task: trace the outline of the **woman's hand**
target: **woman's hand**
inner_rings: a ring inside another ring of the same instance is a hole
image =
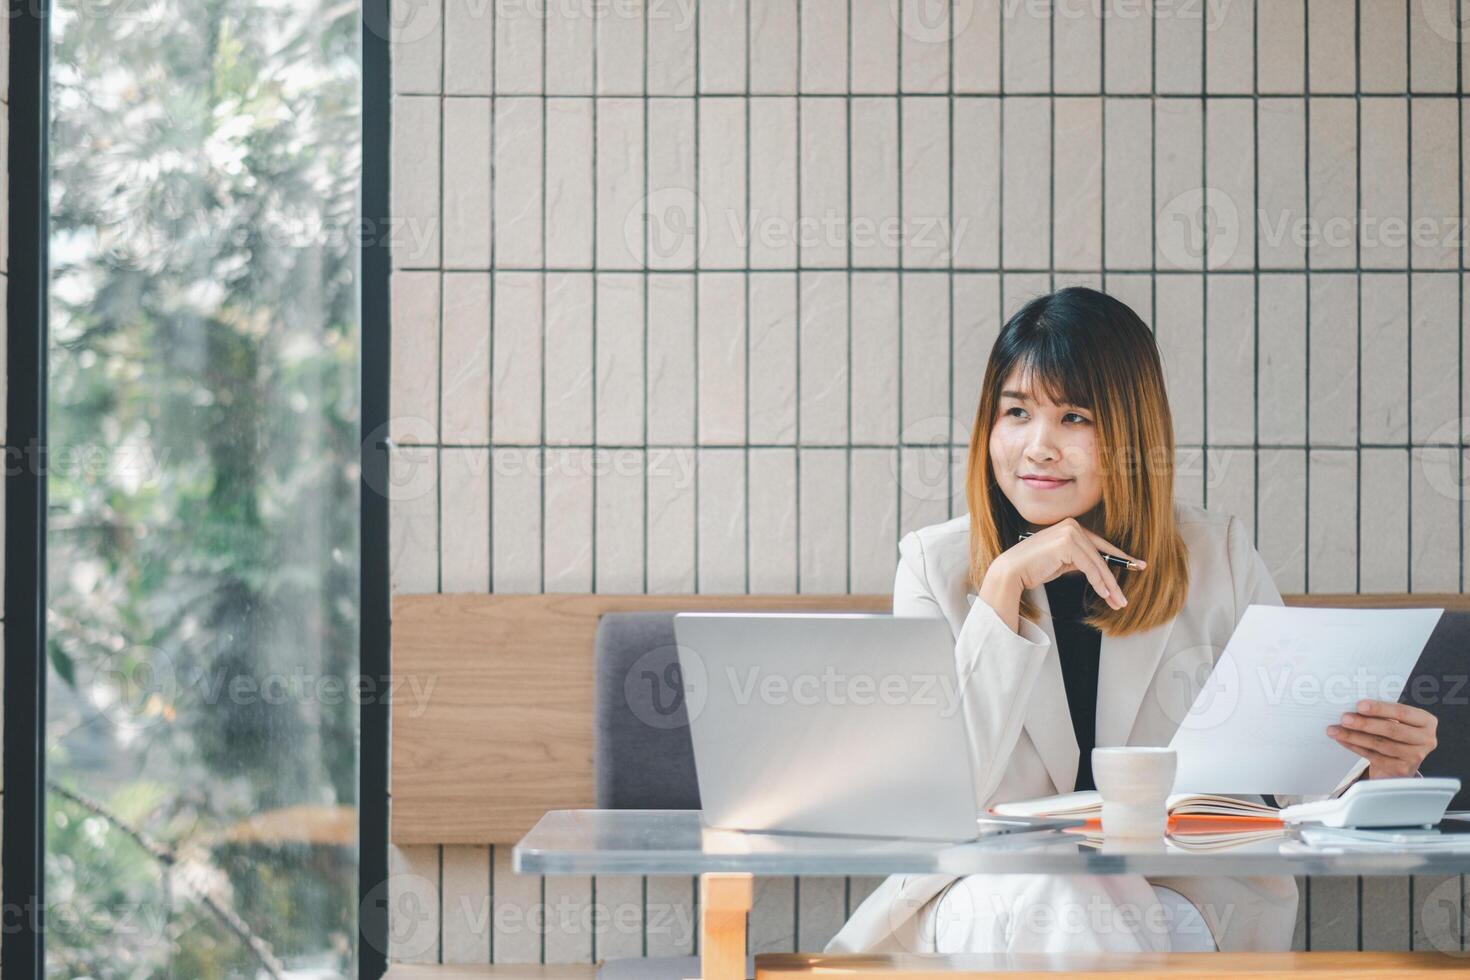
[[[1329,726],[1326,732],[1340,744],[1369,761],[1367,778],[1403,777],[1415,775],[1426,757],[1437,745],[1436,737],[1437,717],[1420,708],[1400,703],[1377,700],[1362,700],[1356,706],[1356,711],[1343,714],[1340,725]]]
[[[1039,531],[1002,552],[988,568],[980,594],[1014,631],[1018,628],[1020,594],[1024,589],[1037,587],[1075,569],[1083,572],[1094,590],[1114,609],[1121,609],[1127,601],[1114,575],[1099,550],[1134,562],[1140,568],[1147,567],[1145,562],[1130,555],[1084,527],[1073,518],[1067,518]]]
[[[1073,518],[1066,518],[1022,540],[998,556],[997,563],[1004,563],[1006,571],[1016,577],[1023,589],[1037,587],[1073,570],[1082,571],[1095,591],[1114,609],[1121,609],[1127,601],[1109,565],[1099,552],[1105,552],[1136,563],[1140,568],[1145,566],[1144,562],[1124,552],[1100,536],[1087,529]]]

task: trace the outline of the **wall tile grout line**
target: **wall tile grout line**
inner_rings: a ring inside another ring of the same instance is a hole
[[[1099,151],[1100,155],[1099,196],[1099,264],[1102,268],[1099,272],[1100,287],[1103,292],[1108,292],[1108,278],[1106,268],[1108,247],[1107,228],[1108,207],[1107,152],[1108,145],[1107,136],[1109,112],[1111,104],[1107,88],[1107,36],[1106,21],[1107,7],[1103,6],[1104,16],[1099,25],[1099,69],[1098,86],[1100,113]],[[1152,313],[1148,319],[1153,321]]]
[[[803,274],[792,273],[794,298],[794,436],[792,449],[794,530],[794,591],[799,594],[803,591],[801,578],[802,534],[801,453],[796,447],[800,445],[802,433],[802,398],[803,394],[802,353],[804,334],[802,312]],[[797,227],[801,227],[804,214],[803,179],[803,115],[807,103],[802,95],[798,94],[793,100],[795,138],[794,143],[794,173]],[[803,1],[796,0],[795,87],[798,93],[802,90]],[[790,951],[796,952],[800,935],[801,911],[800,877],[792,876],[793,899],[792,944]],[[801,265],[802,240],[798,235],[793,247],[796,264]],[[748,478],[745,496],[748,513],[752,494]],[[747,85],[750,85],[750,64],[747,56]],[[749,563],[747,563],[747,591],[749,591]],[[747,30],[747,52],[752,40]],[[746,405],[749,410],[750,398],[747,386]],[[747,520],[747,539],[751,532]]]
[[[1413,579],[1414,556],[1413,551],[1414,515],[1413,498],[1413,410],[1408,410],[1406,420],[1407,464],[1405,468],[1405,498],[1407,514],[1407,532],[1403,544],[1406,564],[1405,589],[1410,593],[1414,592]],[[1413,350],[1414,245],[1411,241],[1406,246],[1405,262],[1406,314],[1406,362],[1405,405],[1412,405],[1414,359]],[[1413,105],[1406,97],[1404,101],[1405,121],[1405,214],[1413,221]],[[1405,57],[1411,67],[1413,54],[1411,43]],[[1410,892],[1411,924],[1412,913],[1413,879],[1410,878]],[[1412,85],[1412,72],[1410,68],[1410,81],[1406,85],[1406,90]],[[1357,238],[1363,236],[1360,228]],[[1361,131],[1358,138],[1361,143]]]
[[[1047,33],[1048,55],[1047,61],[1048,83],[1047,99],[1049,131],[1048,160],[1048,182],[1047,186],[1048,200],[1047,217],[1049,224],[1047,231],[1048,271],[1048,291],[1056,290],[1056,275],[1055,242],[1057,229],[1056,212],[1056,153],[1057,131],[1056,92],[1056,41],[1055,18],[1047,18]]]
[[[436,276],[439,294],[436,363],[436,440],[442,444],[444,440],[443,383],[446,277],[444,270],[448,265],[445,256],[444,221],[437,221],[439,271]],[[445,170],[447,139],[447,114],[443,94],[445,90],[445,32],[442,28],[442,15],[439,42],[439,91],[436,107],[439,115],[438,176],[439,215],[445,214],[444,200]],[[443,448],[434,451],[435,460],[437,591],[443,593],[443,512],[444,508],[443,477]],[[444,911],[443,907],[444,849],[442,844],[437,847],[437,893],[440,897],[438,904],[436,953],[439,964],[444,963]]]
[[[487,197],[489,232],[489,295],[486,315],[489,338],[487,360],[488,389],[486,402],[488,463],[487,470],[487,592],[495,594],[495,531],[494,508],[497,491],[493,446],[497,419],[494,411],[496,318],[494,312],[499,290],[494,270],[498,256],[496,239],[498,231],[495,198],[497,186],[497,166],[496,162],[498,130],[497,115],[497,44],[498,28],[496,4],[490,4],[489,11],[491,40],[489,55],[490,68],[489,99],[489,185]],[[491,962],[494,962],[493,927],[488,930],[491,935]],[[493,881],[493,862],[490,874]]]
[[[1465,355],[1464,335],[1465,313],[1465,275],[1462,270],[1465,264],[1465,234],[1457,235],[1456,290],[1457,443],[1463,443],[1465,435],[1464,373]],[[1464,182],[1465,164],[1464,47],[1463,43],[1455,45],[1456,129],[1457,219],[1460,229],[1466,226]],[[1457,514],[1460,531],[1457,537],[1458,576],[1457,580],[1458,590],[1463,592],[1465,587],[1465,493],[1462,489],[1457,495]],[[1457,448],[1455,456],[1456,487],[1465,487],[1464,451]],[[1460,949],[1465,948],[1464,874],[1460,878],[1461,904],[1460,927]]]
[[[1456,388],[1457,414],[1457,442],[1463,444],[1465,436],[1464,376],[1465,350],[1464,339],[1465,305],[1464,274],[1461,270],[1465,264],[1465,234],[1458,234],[1456,283],[1457,291],[1456,307],[1457,311],[1456,328],[1457,347],[1456,362],[1458,380]],[[1464,88],[1464,43],[1455,45],[1456,63],[1456,133],[1457,219],[1462,230],[1466,224],[1464,182],[1465,163]],[[1458,526],[1461,530],[1457,537],[1458,567],[1458,590],[1464,592],[1465,570],[1465,494],[1462,489],[1457,495]],[[1465,488],[1464,451],[1456,448],[1456,487]],[[1460,948],[1464,949],[1464,875],[1461,874]]]
[[[946,22],[946,95],[947,157],[946,206],[947,230],[946,243],[947,275],[946,292],[948,307],[948,342],[947,351],[950,361],[946,373],[948,418],[945,423],[947,444],[954,441],[955,426],[960,417],[955,402],[955,374],[954,369],[956,330],[955,332],[956,282],[955,276],[956,226],[954,200],[955,170],[955,151],[954,43],[956,31],[952,8]],[[947,445],[945,459],[947,505],[945,513],[950,519],[956,516],[955,486],[953,456]]]
[[[798,444],[780,442],[732,444],[658,443],[645,446],[641,443],[583,442],[565,442],[549,443],[504,441],[491,444],[463,442],[444,444],[443,449],[570,449],[693,450],[706,448],[733,449],[745,444],[754,449],[789,449]],[[1329,451],[1382,450],[1407,450],[1411,448],[1438,448],[1443,449],[1470,448],[1470,442],[1422,442],[1413,446],[1400,442],[1317,443],[1290,442],[1262,442],[1260,449],[1305,449]],[[800,448],[836,450],[845,448],[874,449],[921,448],[932,446],[931,442],[920,440],[858,443],[813,442],[800,444]],[[1208,447],[1213,450],[1250,450],[1257,447],[1251,442],[1217,442]],[[403,448],[436,448],[436,443],[404,442],[399,444]],[[1179,449],[1203,449],[1203,443],[1181,442],[1176,444]],[[951,448],[964,448],[968,443],[951,442]]]
[[[1200,359],[1202,414],[1201,431],[1204,450],[1204,485],[1202,491],[1204,505],[1208,508],[1211,475],[1209,450],[1210,436],[1209,366],[1208,362],[1209,340],[1211,271],[1209,230],[1205,229],[1201,240],[1200,273],[1202,289]],[[1209,179],[1209,108],[1205,33],[1209,22],[1201,17],[1200,42],[1201,55],[1200,62],[1200,175],[1201,185],[1207,193],[1211,189]],[[1202,225],[1207,216],[1202,213],[1200,219]]]
[[[896,390],[897,431],[901,440],[905,425],[904,397],[905,393],[905,349],[906,325],[904,300],[905,296],[905,266],[904,246],[907,240],[904,185],[905,159],[904,147],[903,48],[904,10],[903,0],[899,0],[896,9],[897,29],[895,33],[895,90],[897,94],[895,109],[897,166],[896,179],[896,204],[899,234],[896,249],[896,285],[898,325]],[[902,451],[895,449],[890,464],[896,477],[894,481],[895,509],[893,553],[898,554],[898,544],[903,535],[903,510]]]
[[[454,268],[456,274],[496,272],[522,274],[586,273],[596,271],[603,276],[641,276],[644,270],[563,266],[498,265],[479,268]],[[1275,274],[1304,274],[1308,272],[1358,272],[1367,276],[1403,276],[1406,270],[1401,268],[1365,268],[1356,270],[1349,266],[1325,266],[1308,269],[1303,267],[1262,266],[1255,268],[1225,269],[1212,270],[1212,275],[1246,278],[1258,271]],[[702,267],[698,269],[656,269],[659,275],[703,273],[762,273],[843,272],[844,266],[810,266]],[[1061,268],[1054,271],[1080,276],[1121,275],[1154,275],[1155,269],[1095,266],[1093,267]],[[1053,271],[1047,268],[955,266],[954,272],[968,275],[995,274],[1031,275],[1048,275]],[[852,266],[852,271],[867,273],[895,273],[902,271],[912,275],[943,276],[949,271],[942,267],[929,268],[868,265]],[[1157,269],[1157,275],[1163,277],[1199,277],[1200,269],[1165,269]],[[396,273],[443,272],[438,266],[403,266],[395,269]],[[1455,270],[1418,270],[1446,276]]]
[[[1159,269],[1158,254],[1158,192],[1157,188],[1158,128],[1158,115],[1159,97],[1157,79],[1157,33],[1156,20],[1151,18],[1149,22],[1150,65],[1149,73],[1150,121],[1149,151],[1150,179],[1149,191],[1150,201],[1149,221],[1150,249],[1150,303],[1153,314],[1150,318],[1150,327],[1157,338],[1158,331],[1159,309],[1157,288]]]
[[[1042,98],[1052,96],[1065,100],[1097,99],[1099,92],[1050,92],[1046,90],[1015,89],[1002,92],[979,92],[957,91],[953,93],[957,100],[996,101],[1011,97]],[[759,97],[790,98],[805,95],[815,99],[837,101],[855,97],[896,98],[895,93],[853,92],[845,93],[761,91]],[[1106,92],[1110,98],[1138,101],[1180,101],[1197,100],[1200,96],[1195,93]],[[548,97],[605,101],[631,98],[627,93],[586,91],[559,91],[554,93],[546,93]],[[401,91],[394,94],[398,97],[441,97],[446,101],[475,100],[486,96],[460,93],[441,93],[426,91]],[[1402,95],[1413,101],[1451,101],[1459,98],[1454,92],[1395,92],[1374,94]],[[743,92],[700,92],[698,98],[720,101],[737,101],[749,98],[753,93]],[[1214,92],[1209,98],[1224,101],[1246,101],[1256,97],[1250,93]],[[652,102],[687,100],[692,96],[666,93],[650,93],[640,97]],[[1347,101],[1355,97],[1352,92],[1322,92],[1318,98]],[[1262,93],[1259,98],[1268,100],[1286,100],[1297,96],[1281,93]],[[932,95],[939,93],[915,91],[901,94]],[[528,93],[506,93],[509,98]]]
[[[1308,271],[1301,275],[1304,294],[1304,332],[1305,336],[1303,413],[1304,419],[1303,441],[1307,448],[1303,455],[1304,486],[1303,495],[1303,589],[1310,592],[1311,572],[1311,538],[1312,432],[1312,277]],[[1307,122],[1309,118],[1306,98],[1303,96],[1303,202],[1304,213],[1310,222],[1310,134]],[[1254,92],[1260,93],[1259,55],[1259,16],[1253,16],[1252,47],[1252,83]],[[1257,229],[1255,264],[1260,265],[1260,233]],[[1259,175],[1260,144],[1257,139],[1255,155]],[[1310,909],[1311,879],[1307,877],[1306,882]],[[1259,179],[1256,180],[1256,194],[1259,201]],[[1305,245],[1303,251],[1303,264],[1307,265]],[[1259,101],[1256,117],[1259,132]],[[1355,36],[1359,19],[1355,14]],[[1259,308],[1257,314],[1257,328],[1259,337]],[[1355,54],[1355,75],[1357,61]]]
[[[1254,542],[1259,550],[1261,541],[1260,524],[1261,507],[1260,459],[1261,453],[1260,422],[1260,368],[1261,360],[1259,230],[1253,220],[1251,243],[1253,360],[1252,369],[1252,458],[1253,509],[1252,526]],[[1251,104],[1251,117],[1252,215],[1260,216],[1260,197],[1259,100],[1254,98]],[[1255,67],[1257,52],[1256,18],[1252,16],[1252,96],[1258,92],[1258,77]],[[1304,370],[1309,372],[1310,357],[1304,360]],[[1303,471],[1307,470],[1305,456],[1303,456]],[[1305,520],[1302,537],[1305,545]],[[1303,397],[1304,404],[1309,402],[1309,397]],[[1206,99],[1210,95],[1206,86]]]
[[[546,379],[546,320],[547,274],[537,273],[541,317],[540,342],[539,439],[543,445],[536,451],[541,464],[539,504],[540,514],[540,531],[539,592],[546,592],[547,525],[546,520],[547,451],[544,445],[547,440]],[[548,51],[547,38],[549,19],[543,11],[541,22],[540,88],[537,96],[540,112],[540,176],[539,214],[540,260],[545,264],[547,239],[546,208],[546,189],[547,55]],[[543,912],[539,938],[540,960],[544,965],[547,960],[546,876],[539,877],[540,905]],[[597,480],[592,479],[593,511],[593,530],[591,546],[595,557],[596,541],[596,502]],[[596,562],[594,557],[591,570],[595,589]],[[596,439],[595,421],[596,416],[594,396],[594,443]],[[595,311],[596,293],[594,276],[593,302]],[[596,365],[594,356],[593,383],[595,387]],[[594,338],[596,328],[594,311]]]
[[[844,593],[852,593],[852,550],[853,520],[852,497],[853,453],[852,446],[854,379],[853,338],[853,235],[846,234],[843,243],[847,266],[844,273],[846,348],[846,445],[843,451],[843,505],[844,517],[842,529]],[[853,0],[846,0],[845,38],[843,47],[845,84],[844,117],[845,214],[851,223],[853,214],[852,113],[852,36]],[[844,922],[853,912],[852,876],[843,876],[843,912]]]

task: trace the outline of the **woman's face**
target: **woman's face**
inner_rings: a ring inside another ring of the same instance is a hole
[[[1048,526],[1067,517],[1081,518],[1102,501],[1102,477],[1094,412],[1082,407],[1052,404],[1043,394],[1026,389],[1022,372],[1017,368],[1004,380],[989,443],[990,461],[997,483],[1024,520],[1035,526]]]

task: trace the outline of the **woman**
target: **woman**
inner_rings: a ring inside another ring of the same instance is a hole
[[[1282,602],[1241,521],[1173,500],[1173,435],[1159,354],[1151,332],[1126,304],[1094,290],[1074,286],[1031,301],[1006,323],[991,352],[972,435],[967,482],[968,515],[905,535],[894,587],[894,614],[946,617],[951,627],[982,806],[1093,788],[1089,756],[1094,745],[1167,745],[1248,604]],[[1298,895],[1292,877],[1146,879],[1140,876],[893,875],[864,902],[827,948],[829,952],[1169,951],[1182,949],[1289,950]],[[1365,700],[1325,733],[1363,757],[1351,777],[1411,776],[1434,745],[1434,717],[1419,708]],[[1099,551],[1134,561],[1134,568],[1110,567]]]

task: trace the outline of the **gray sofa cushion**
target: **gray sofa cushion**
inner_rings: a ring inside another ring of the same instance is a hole
[[[676,649],[672,613],[608,613],[600,618],[595,645],[595,709],[594,764],[597,807],[602,808],[660,809],[699,809],[700,802]]]
[[[1470,613],[1447,610],[1436,624],[1399,701],[1423,708],[1438,717],[1437,746],[1424,761],[1419,770],[1426,776],[1453,777],[1461,780],[1461,790],[1451,802],[1450,809],[1470,809],[1470,682],[1466,679],[1470,668]]]

